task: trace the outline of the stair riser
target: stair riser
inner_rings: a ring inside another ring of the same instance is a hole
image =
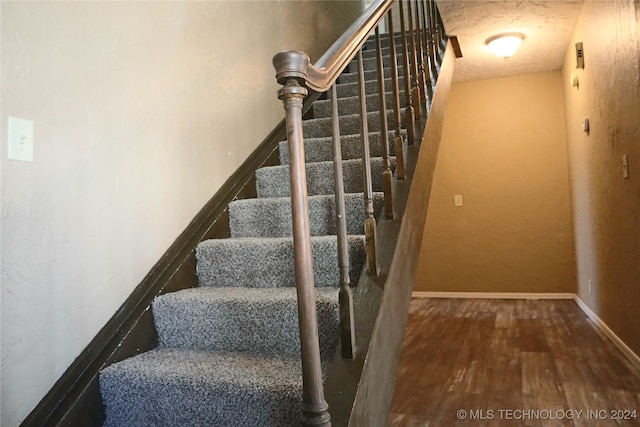
[[[333,143],[331,138],[317,138],[313,139],[305,139],[305,159],[307,163],[314,162],[333,161]],[[343,160],[360,159],[362,155],[361,140],[360,135],[347,135],[341,137],[341,151]],[[370,132],[368,136],[369,137],[370,157],[383,157],[383,152],[382,140],[380,132]],[[287,141],[282,141],[279,146],[280,161],[281,165],[287,166],[289,162],[288,149],[288,145]],[[394,139],[394,132],[389,132],[388,139],[389,137],[390,154],[395,153]]]
[[[341,108],[339,104],[339,113],[346,115],[360,115],[360,105],[358,97],[343,98],[339,101],[348,101],[343,103]],[[322,103],[316,107],[314,104],[314,118],[327,118],[331,117],[332,113],[331,109],[332,107],[330,103]],[[387,125],[388,129],[394,129],[395,123],[395,112],[391,106],[392,104],[387,104]],[[376,104],[378,103],[378,97],[367,97],[367,101],[372,104],[371,108],[367,107],[367,111],[372,112],[379,112],[379,108]],[[401,128],[405,128],[406,119],[404,109],[402,106],[400,113],[401,120],[400,124]],[[404,98],[401,98],[401,105],[404,105]]]
[[[358,74],[355,72],[349,72],[341,75],[338,80],[339,85],[359,82]],[[365,82],[377,82],[378,76],[377,69],[372,70],[365,70],[364,76],[365,78]],[[399,87],[402,91],[405,87],[404,80],[404,73],[402,68],[398,68]],[[392,73],[392,69],[389,67],[384,67],[384,73],[385,79],[391,79]],[[375,92],[369,92],[370,95],[374,93],[378,93],[377,86],[376,87]],[[429,67],[429,73],[432,71]]]
[[[375,41],[371,42],[366,42],[362,51],[363,55],[363,59],[377,58],[377,49]],[[381,41],[382,52],[383,58],[390,56],[391,50],[390,46],[387,40],[385,39]],[[398,38],[396,45],[396,55],[398,56],[402,54],[403,47],[401,42],[401,38]],[[423,52],[426,59],[427,55],[427,51],[425,46],[423,44]],[[416,36],[416,48],[419,53],[419,42]],[[406,38],[408,43],[407,48],[410,49],[410,39]]]
[[[374,50],[376,47],[376,42],[375,37],[371,39],[366,41],[364,45],[364,50]],[[395,39],[396,48],[399,52],[402,47],[402,37],[400,34],[396,34]],[[381,39],[381,44],[382,48],[389,48],[389,38],[384,35]],[[409,32],[407,30],[406,35],[407,46],[409,49],[411,38]],[[417,32],[415,36],[417,38]]]
[[[346,115],[359,114],[360,112],[359,96],[354,96],[338,99],[338,109],[339,115]],[[317,100],[313,106],[313,114],[315,118],[322,118],[331,117],[332,113],[332,104],[331,100]],[[380,111],[379,102],[379,97],[376,93],[375,95],[368,95],[366,99],[367,112]],[[393,111],[394,103],[393,92],[386,92],[386,97],[385,97],[387,109],[389,111]],[[405,104],[405,99],[403,95],[400,99],[400,105],[402,109]]]
[[[360,95],[358,82],[353,82],[351,83],[341,83],[336,86],[337,88],[338,98],[342,98],[358,96]],[[365,89],[367,94],[379,94],[379,89],[377,77],[373,80],[365,81]],[[386,93],[393,93],[393,83],[391,78],[387,75],[385,75],[385,89]],[[399,92],[402,98],[404,95],[404,85],[399,83]],[[403,78],[402,82],[404,82]]]
[[[259,169],[256,173],[257,180],[256,184],[258,197],[290,197],[289,170],[288,166],[277,166]],[[307,163],[307,190],[309,195],[334,194],[333,169],[332,162]],[[343,161],[344,190],[348,193],[363,192],[362,173],[362,165],[360,159]],[[371,158],[372,183],[373,191],[382,191],[382,182],[383,162],[381,158]],[[391,157],[392,169],[395,165],[395,157]]]
[[[276,239],[221,239],[202,242],[196,249],[197,266],[196,270],[200,285],[216,287],[226,286],[271,287],[296,286],[293,244],[292,238]],[[331,286],[335,287],[339,285],[339,275],[337,257],[337,241],[335,236],[324,236],[312,238],[312,248],[314,267],[314,280],[316,286]],[[360,236],[349,236],[350,276],[353,283],[357,282],[365,259],[364,246],[364,238]]]
[[[363,59],[373,58],[377,58],[377,51],[375,43],[372,46],[362,49]],[[382,53],[383,57],[389,56],[390,54],[390,47],[386,46],[382,48]]]
[[[229,206],[229,216],[231,237],[280,237],[292,235],[292,227],[290,198],[259,198],[234,201]],[[315,196],[309,198],[309,206],[311,226],[311,234],[315,236],[336,234],[335,195]],[[347,234],[364,234],[364,200],[362,194],[345,194],[345,203],[347,230]],[[377,215],[381,210],[384,202],[382,193],[373,193],[374,210]]]
[[[300,347],[296,289],[267,290],[244,292],[244,289],[230,289],[230,295],[224,295],[225,289],[211,288],[200,288],[171,293],[158,297],[153,303],[153,313],[160,347],[189,350],[248,352],[281,357],[300,358]],[[329,360],[333,355],[339,332],[339,311],[337,290],[323,290],[316,294],[316,305],[321,353],[323,360]]]
[[[363,58],[363,68],[365,71],[370,70],[377,70],[377,58]],[[404,60],[402,54],[397,54],[396,57],[398,69],[401,74],[404,66]],[[357,60],[352,60],[348,66],[348,73],[358,72],[358,67]],[[386,68],[391,66],[391,58],[388,56],[383,58],[383,66]],[[411,58],[409,55],[409,68],[411,71]]]
[[[269,396],[252,390],[234,389],[234,384],[221,384],[216,387],[194,387],[190,384],[172,383],[167,384],[155,379],[141,383],[119,379],[118,390],[111,393],[102,393],[108,415],[103,427],[168,427],[243,426],[294,426],[299,424],[300,417],[299,412],[301,397],[284,395]],[[141,402],[140,396],[151,396]],[[208,408],[199,411],[195,408]]]
[[[303,121],[303,133],[305,138],[310,138],[331,137],[333,132],[332,127],[332,119],[328,117],[327,118],[309,119]],[[339,130],[341,135],[352,135],[361,133],[360,115],[358,114],[340,116],[339,125]],[[380,128],[380,123],[379,112],[373,111],[367,113],[368,132],[379,132]]]
[[[338,79],[338,84],[359,82],[358,73],[354,72],[344,72]],[[377,81],[378,75],[377,70],[368,70],[364,72],[365,81]],[[392,74],[392,69],[389,67],[384,67],[384,76],[389,79]],[[403,80],[404,75],[400,72],[398,77]]]
[[[377,61],[378,55],[375,46],[371,49],[362,49],[362,60],[372,60]],[[391,58],[391,49],[387,46],[382,48],[382,58],[383,64],[385,59]],[[400,49],[396,48],[396,59],[398,63],[402,62],[402,53],[400,53]],[[354,58],[354,62],[358,60],[358,57]],[[389,66],[388,64],[384,66]]]

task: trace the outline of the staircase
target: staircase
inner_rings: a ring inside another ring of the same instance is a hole
[[[233,201],[229,206],[230,238],[202,241],[196,250],[198,287],[158,296],[153,303],[152,310],[158,337],[158,348],[106,367],[100,374],[100,386],[106,414],[105,427],[152,426],[291,426],[299,424],[302,398],[302,382],[292,227],[287,142],[279,145],[281,165],[260,168],[256,173],[257,198]],[[313,103],[313,118],[304,120],[303,126],[318,324],[323,377],[327,376],[338,342],[340,321],[338,294],[340,275],[338,265],[333,170],[331,100],[319,99]],[[357,284],[365,266],[364,206],[358,88],[357,66],[353,61],[338,81],[337,88],[341,136],[351,284]],[[374,43],[367,41],[363,51],[365,72],[374,211],[378,219],[383,208],[383,150],[380,128],[378,87]],[[391,79],[386,79],[387,105],[392,106]],[[400,99],[404,106],[404,83],[400,79]],[[384,48],[385,66],[389,67],[389,48]],[[393,113],[389,108],[389,120],[393,129]],[[389,140],[393,145],[394,135],[390,131]],[[396,158],[390,157],[393,170]]]

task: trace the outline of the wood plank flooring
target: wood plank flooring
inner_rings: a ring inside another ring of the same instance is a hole
[[[554,426],[599,427],[640,425],[640,373],[612,343],[586,317],[573,300],[519,300],[435,299],[412,299],[388,423],[388,427],[433,427]]]

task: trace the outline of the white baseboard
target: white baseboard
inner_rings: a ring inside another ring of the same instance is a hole
[[[492,292],[442,292],[420,291],[412,291],[412,297],[417,298],[457,298],[480,299],[562,299],[574,299],[575,295],[571,293],[509,293],[511,292],[504,293],[500,292],[496,293]]]
[[[577,304],[586,315],[618,348],[639,371],[640,369],[640,357],[631,349],[627,346],[621,338],[606,325],[606,323],[581,300],[578,295],[574,295],[574,299]]]
[[[570,293],[506,293],[462,292],[442,292],[420,291],[415,291],[411,293],[413,298],[455,298],[478,299],[553,299],[561,300],[572,299],[592,322],[601,330],[638,370],[640,370],[640,357],[624,343],[624,341],[613,332],[599,316],[594,313],[576,294]]]

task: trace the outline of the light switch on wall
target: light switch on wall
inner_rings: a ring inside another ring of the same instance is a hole
[[[454,198],[454,206],[458,207],[463,206],[463,204],[462,195],[455,195]]]
[[[34,155],[33,140],[33,131],[34,121],[12,117],[8,117],[8,131],[9,135],[8,152],[8,159],[27,162],[33,162]]]

